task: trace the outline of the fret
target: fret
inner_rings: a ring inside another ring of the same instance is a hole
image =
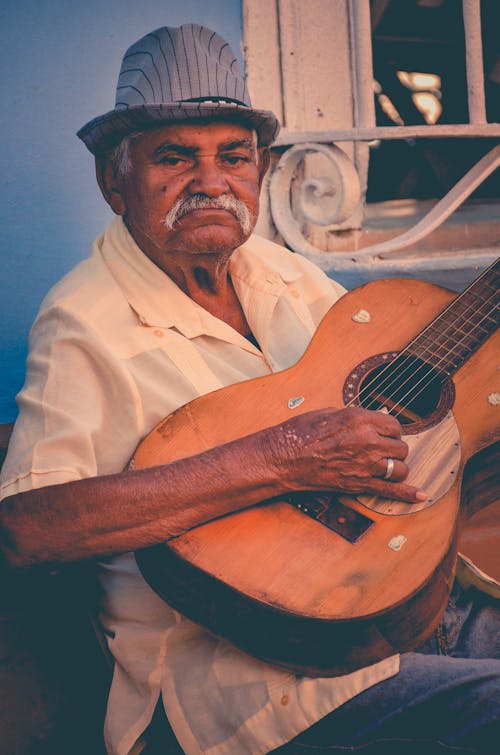
[[[469,341],[482,343],[483,339],[489,336],[492,330],[483,323],[475,326],[473,332],[463,327],[454,327],[453,332],[436,334],[433,332],[427,332],[419,336],[409,345],[408,350],[415,355],[423,358],[427,355],[435,354],[442,357],[451,351],[461,348]]]
[[[496,329],[499,323],[500,281],[499,260],[487,270],[461,294],[419,334],[408,345],[405,352],[430,364],[439,372],[451,375],[467,360]]]

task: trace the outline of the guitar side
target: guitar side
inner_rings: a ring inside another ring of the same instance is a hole
[[[306,673],[336,674],[370,663],[391,653],[417,646],[435,626],[446,602],[453,575],[461,471],[468,458],[498,435],[498,416],[486,399],[492,383],[492,336],[455,376],[455,419],[462,451],[445,494],[423,511],[407,510],[396,517],[368,509],[358,500],[342,497],[343,504],[369,518],[372,524],[354,544],[282,501],[254,507],[195,528],[167,544],[138,554],[138,562],[155,590],[182,612],[258,656]],[[345,378],[369,355],[399,350],[454,297],[451,293],[429,284],[410,280],[387,280],[368,284],[344,296],[325,317],[302,359],[286,371],[231,386],[194,400],[158,425],[139,447],[134,457],[134,468],[156,465],[187,456],[286,420],[295,413],[328,406],[343,407]],[[424,465],[434,450],[420,450]],[[369,316],[357,317],[361,310]]]

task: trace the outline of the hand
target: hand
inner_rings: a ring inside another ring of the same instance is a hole
[[[409,471],[405,462],[408,452],[408,445],[401,439],[402,429],[396,418],[384,413],[358,408],[348,408],[339,410],[332,409],[318,410],[301,414],[267,431],[268,457],[276,467],[278,476],[287,490],[331,490],[351,494],[371,494],[415,503],[427,499],[425,492],[404,483]],[[394,459],[394,467],[389,480],[384,479],[388,458]]]

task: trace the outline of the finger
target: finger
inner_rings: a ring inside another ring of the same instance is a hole
[[[375,476],[387,479],[392,482],[397,481],[403,481],[408,476],[409,470],[408,466],[401,460],[391,457],[383,458],[377,466],[377,471]],[[389,465],[389,459],[392,459],[393,464]]]
[[[405,441],[392,438],[383,437],[380,442],[380,451],[382,458],[386,461],[389,457],[403,461],[407,457],[409,449],[408,445]]]
[[[374,481],[371,492],[381,497],[391,499],[404,501],[410,503],[420,503],[428,499],[427,493],[423,490],[406,484],[402,482],[394,482]]]
[[[394,417],[387,413],[375,410],[373,419],[375,423],[376,428],[380,435],[395,438],[400,438],[402,434],[402,427],[398,420]]]

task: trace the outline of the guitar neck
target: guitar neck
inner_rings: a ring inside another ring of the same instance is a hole
[[[405,351],[432,365],[441,374],[452,376],[467,360],[497,329],[499,322],[500,289],[499,291],[500,258],[491,266],[462,293],[457,297],[409,343]]]

